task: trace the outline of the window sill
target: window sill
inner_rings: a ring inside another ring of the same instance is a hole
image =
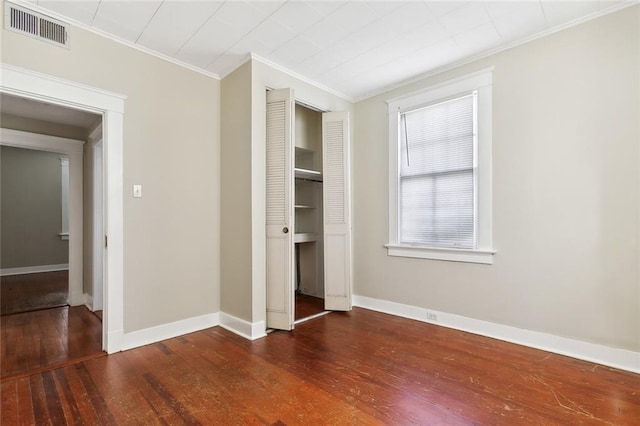
[[[461,262],[487,264],[493,264],[493,255],[497,252],[494,250],[468,249],[454,249],[434,247],[418,246],[394,244],[385,244],[389,256],[407,257]]]

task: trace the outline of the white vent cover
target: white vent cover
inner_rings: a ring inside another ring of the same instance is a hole
[[[68,47],[69,41],[68,24],[39,13],[30,10],[26,8],[9,3],[5,3],[5,12],[4,27],[9,30],[33,37],[59,46]]]

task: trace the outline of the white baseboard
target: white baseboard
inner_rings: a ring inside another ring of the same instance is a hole
[[[114,338],[115,347],[108,348],[109,353],[130,349],[154,343],[179,336],[219,325],[219,313],[212,313],[186,319],[145,329],[119,335],[109,335],[109,342],[111,347],[112,337]]]
[[[121,329],[110,332],[107,332],[107,344],[103,341],[103,349],[109,354],[117,353],[121,351],[123,346],[123,341],[124,331]],[[105,323],[103,320],[103,337],[105,334],[104,325]]]
[[[251,323],[223,312],[219,312],[219,325],[224,328],[249,340],[255,340],[266,336],[266,326],[264,321],[260,321],[255,323]]]
[[[611,347],[519,328],[432,310],[363,296],[353,295],[353,305],[373,310],[442,326],[543,350],[636,373],[640,373],[640,352]]]
[[[25,267],[10,268],[0,269],[0,276],[7,276],[38,273],[49,272],[62,271],[70,269],[68,264],[55,264],[53,265],[41,265]]]
[[[79,306],[85,304],[85,294],[80,291],[75,291],[71,288],[68,294],[67,300],[70,306]]]
[[[94,311],[93,306],[93,297],[90,295],[86,293],[83,293],[83,303],[89,310],[93,312]]]

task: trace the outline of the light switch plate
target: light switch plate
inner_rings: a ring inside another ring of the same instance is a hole
[[[142,185],[134,184],[133,187],[133,197],[136,198],[142,198]]]

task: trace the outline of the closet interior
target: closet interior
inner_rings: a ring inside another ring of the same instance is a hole
[[[323,210],[322,113],[296,103],[295,107],[294,160],[294,256],[295,319],[297,320],[317,314],[324,311]]]

